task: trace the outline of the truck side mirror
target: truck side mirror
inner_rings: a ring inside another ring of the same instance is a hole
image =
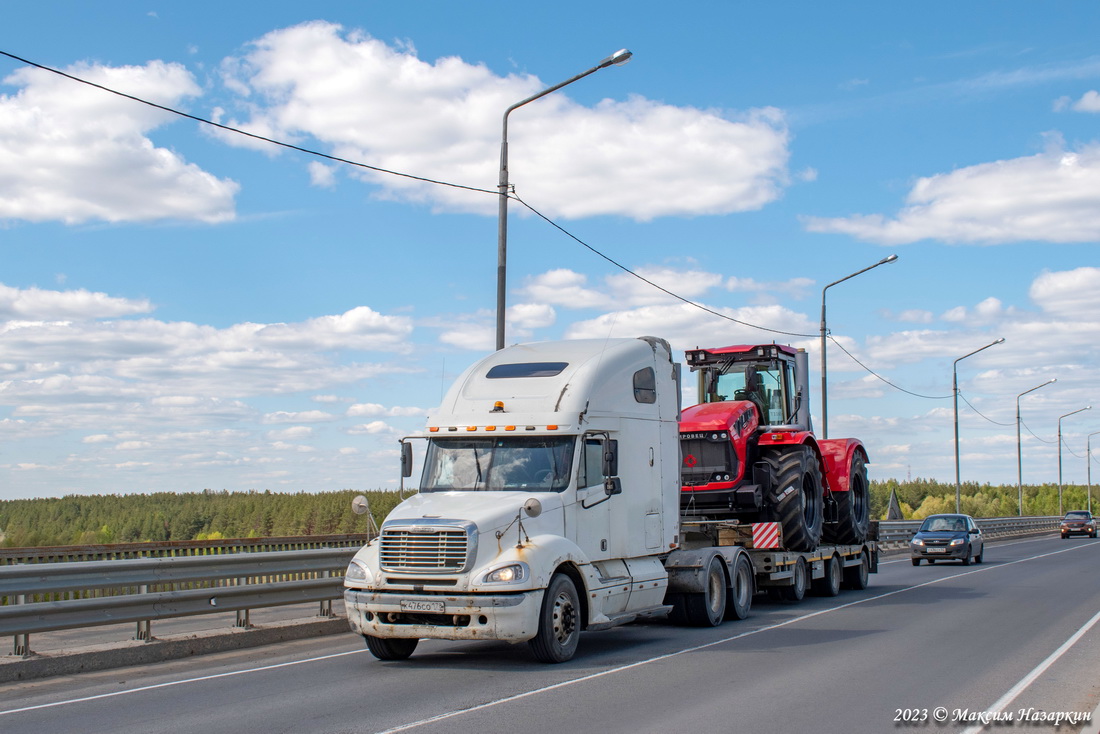
[[[609,439],[605,443],[602,471],[604,477],[614,477],[618,475],[618,444],[617,440]]]
[[[403,441],[401,443],[401,477],[411,477],[413,464],[413,454],[411,444]]]
[[[604,488],[605,494],[609,497],[613,495],[617,495],[622,493],[621,480],[617,477],[607,477],[604,482]]]

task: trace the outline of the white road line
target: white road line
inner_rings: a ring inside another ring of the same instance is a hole
[[[1098,612],[1057,649],[1016,684],[990,707],[985,712],[991,715],[1000,712],[1045,672],[1087,632],[1100,621],[1100,612]],[[964,730],[963,734],[977,734],[986,728],[986,724],[980,724]]]
[[[461,715],[507,703],[646,665],[741,639],[757,634],[770,631],[850,607],[973,574],[1000,569],[1016,564],[1069,552],[1086,546],[1077,546],[956,574],[942,577],[926,582],[810,613],[758,629],[748,631],[722,639],[588,675],[491,701],[412,722],[380,731],[374,734],[391,734],[442,721]]]
[[[1020,563],[1039,559],[1089,547],[1088,544],[1073,547],[941,577],[919,584],[888,592],[810,613],[758,629],[748,631],[722,639],[588,675],[478,705],[449,712],[381,731],[376,734],[389,734],[448,719],[467,713],[513,701],[682,655],[787,626],[849,607],[889,597],[909,591],[941,583],[972,574],[996,570]],[[260,672],[362,653],[367,650],[353,650],[345,652],[248,669],[168,682],[108,693],[0,711],[0,716],[120,696],[163,688]]]
[[[351,651],[248,669],[168,682],[108,693],[1,711],[0,716],[29,711],[120,696],[162,688],[235,676],[265,671],[344,656],[366,652],[366,649]]]

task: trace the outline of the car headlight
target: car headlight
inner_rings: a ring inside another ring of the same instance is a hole
[[[372,575],[369,569],[357,561],[353,560],[349,564],[345,573],[345,581],[352,581],[361,582],[369,585],[372,581]]]
[[[926,544],[924,542],[922,539],[918,538],[914,538],[911,540],[911,544],[915,546],[922,547]]]
[[[958,546],[964,544],[966,541],[962,538],[955,538],[950,541],[949,545],[954,546]]]
[[[493,584],[506,584],[517,583],[526,580],[529,575],[529,569],[525,563],[518,562],[502,566],[487,572],[482,579],[482,583]]]

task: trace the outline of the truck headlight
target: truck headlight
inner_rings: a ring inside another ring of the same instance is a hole
[[[526,564],[521,562],[517,562],[496,568],[484,574],[482,581],[483,583],[492,584],[498,583],[503,584],[517,583],[526,580],[529,575],[529,570]]]
[[[370,570],[365,566],[354,560],[348,565],[345,575],[345,581],[352,581],[361,582],[365,584],[370,584],[373,580]]]

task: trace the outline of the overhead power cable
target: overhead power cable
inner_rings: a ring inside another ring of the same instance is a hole
[[[1035,438],[1040,441],[1045,443],[1052,444],[1057,443],[1057,439],[1050,439],[1052,440],[1043,439],[1033,432],[1023,419],[1021,417],[1021,425]]]
[[[991,419],[980,412],[972,405],[960,391],[959,395],[966,404],[975,413],[987,421],[995,425],[1002,426],[1012,426],[1016,423],[1002,423]]]
[[[376,172],[411,179],[431,184],[495,195],[499,195],[496,191],[438,180],[378,167],[295,145],[226,125],[110,88],[51,67],[45,66],[10,53],[0,50],[1,55],[42,70],[53,73],[76,82],[182,117],[226,131],[241,135],[277,146]]]
[[[1,55],[27,65],[147,106],[226,131],[323,159],[381,173],[441,186],[498,196],[498,191],[424,177],[371,165],[296,145],[226,125],[132,95],[76,76],[5,51],[0,50]],[[817,334],[806,334],[767,327],[737,319],[693,301],[657,284],[623,265],[573,234],[543,214],[513,192],[509,196],[547,223],[595,254],[623,271],[656,289],[690,306],[733,323],[771,333],[802,338],[814,338]],[[926,399],[943,399],[951,396],[930,396],[912,392],[893,383],[875,372],[858,360],[830,335],[830,339],[850,358],[865,371],[891,387],[907,394]]]

